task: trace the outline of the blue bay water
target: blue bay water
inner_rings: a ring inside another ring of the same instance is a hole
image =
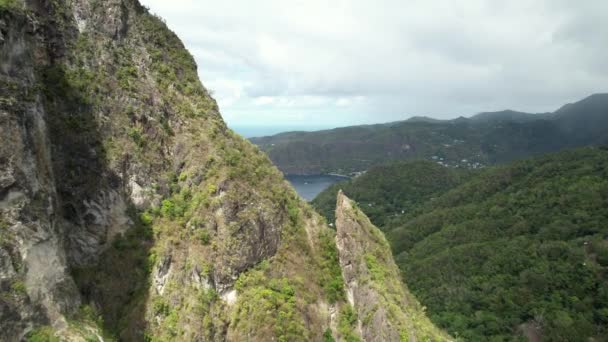
[[[306,200],[310,201],[315,198],[318,194],[333,184],[337,182],[349,179],[348,177],[344,177],[332,175],[286,175],[285,177],[292,185],[301,197]],[[314,131],[333,128],[332,127],[312,126],[259,126],[237,125],[230,125],[230,128],[245,138],[260,137],[273,135],[284,132],[295,131]]]
[[[292,185],[301,197],[309,202],[316,197],[321,192],[336,182],[343,181],[349,179],[348,177],[344,177],[331,175],[286,175],[285,177]]]
[[[333,128],[328,126],[252,126],[230,125],[229,127],[237,133],[246,138],[269,136],[274,135],[279,133],[295,131],[314,131]]]

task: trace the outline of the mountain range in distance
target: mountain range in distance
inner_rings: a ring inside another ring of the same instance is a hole
[[[554,112],[533,114],[509,110],[480,113],[469,118],[461,117],[449,120],[442,120],[418,116],[402,121],[381,124],[352,126],[312,132],[285,132],[271,136],[251,138],[252,142],[260,147],[285,174],[299,174],[304,175],[334,173],[341,174],[351,174],[366,170],[372,166],[396,160],[431,159],[448,166],[457,167],[477,168],[568,148],[608,143],[608,93],[598,93],[574,103],[566,104]]]

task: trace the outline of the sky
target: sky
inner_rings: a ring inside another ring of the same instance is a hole
[[[395,121],[421,115],[444,119],[472,115],[479,112],[509,109],[531,112],[553,111],[565,103],[577,101],[593,93],[608,92],[608,0],[352,0],[241,0],[140,0],[154,12],[164,18],[170,28],[178,34],[197,62],[202,82],[218,101],[223,117],[230,126],[297,127],[321,128]]]

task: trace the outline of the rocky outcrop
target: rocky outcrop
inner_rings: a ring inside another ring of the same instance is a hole
[[[389,282],[390,296],[367,285],[372,270],[365,271],[356,254],[344,257],[344,273],[348,278],[348,305],[332,230],[293,190],[263,152],[226,128],[216,104],[199,80],[193,58],[165,24],[135,0],[16,0],[0,2],[0,187],[0,341],[20,341],[31,335],[43,339],[55,335],[64,340],[98,340],[105,337],[129,341],[157,340],[204,341],[290,341],[349,340],[357,331],[367,340],[376,326],[382,337],[415,336],[416,321],[398,308],[403,302],[395,282]],[[366,243],[339,238],[342,251],[358,252]],[[352,304],[361,320],[358,328],[353,326]],[[382,306],[363,310],[360,303],[378,302]],[[383,253],[375,257],[384,262],[391,257]]]
[[[434,326],[426,317],[420,305],[409,293],[400,280],[399,271],[392,257],[390,248],[381,231],[375,227],[358,207],[340,191],[337,198],[336,215],[336,241],[347,294],[347,300],[356,313],[356,328],[363,341],[450,341],[449,337]]]
[[[214,100],[199,81],[194,60],[164,22],[134,0],[13,0],[0,2],[0,238],[0,341],[19,341],[32,334],[54,334],[66,339],[98,338],[101,323],[110,337],[136,341],[151,338],[161,340],[228,340],[319,339],[329,329],[329,313],[322,309],[329,300],[322,283],[324,265],[314,243],[330,230],[297,196],[263,153],[225,127]],[[266,310],[270,302],[279,309]],[[256,322],[246,322],[253,315]]]

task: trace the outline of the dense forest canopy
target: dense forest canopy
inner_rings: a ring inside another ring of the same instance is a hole
[[[368,175],[335,186],[320,195],[313,203],[326,215],[330,210],[324,197],[340,188],[360,203],[361,209],[375,219],[382,216],[390,216],[378,224],[386,233],[408,286],[427,308],[431,319],[454,335],[469,340],[509,340],[516,336],[538,336],[550,341],[579,341],[606,336],[608,319],[608,284],[606,277],[608,262],[608,148],[582,148],[521,161],[509,165],[487,169],[472,175],[455,169],[433,170],[433,166],[418,163],[394,165],[371,170]],[[405,208],[404,213],[395,216],[396,208]],[[426,182],[426,177],[434,177],[438,182]],[[394,189],[393,193],[377,189]]]

